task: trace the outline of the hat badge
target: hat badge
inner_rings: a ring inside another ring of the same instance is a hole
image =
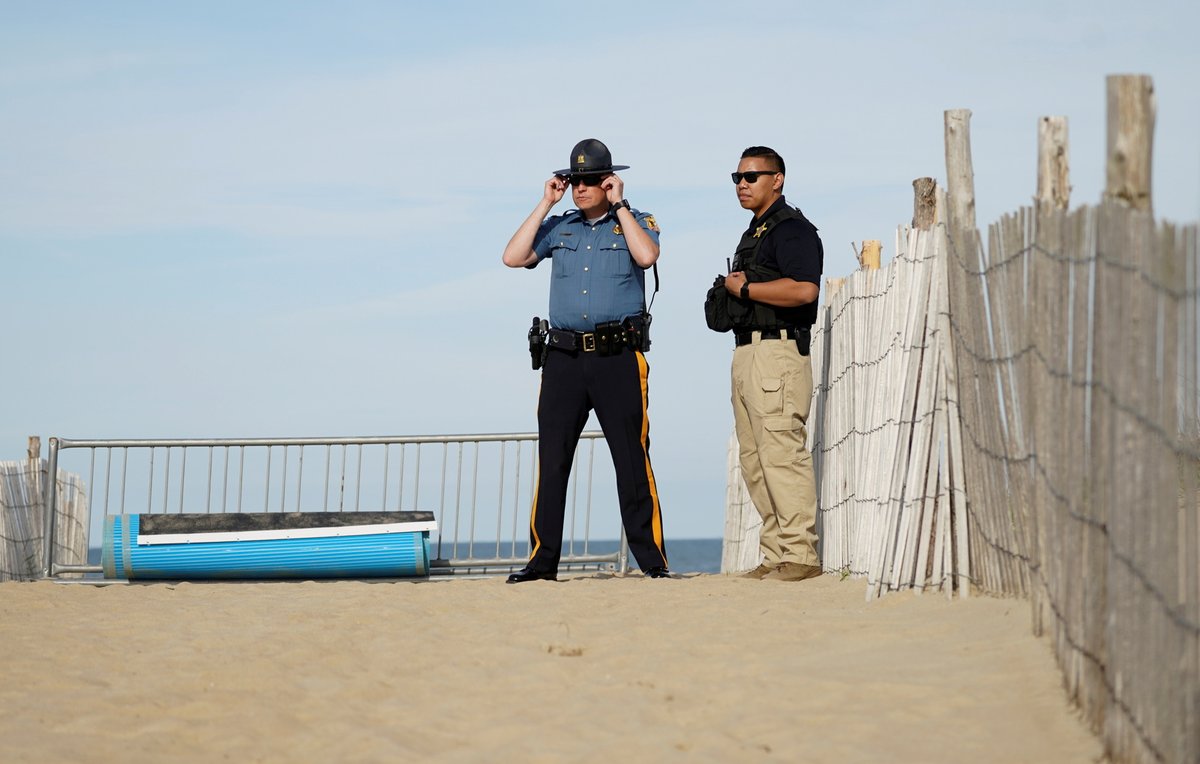
[[[577,163],[581,165],[586,163],[585,154],[579,154],[577,158]]]

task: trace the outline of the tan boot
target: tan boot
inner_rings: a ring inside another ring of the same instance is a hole
[[[784,562],[772,571],[763,576],[764,580],[793,581],[799,581],[819,576],[823,573],[822,568],[818,565],[808,565],[788,562]]]
[[[749,579],[761,580],[768,574],[775,570],[775,566],[764,563],[754,569],[739,575],[739,577]]]

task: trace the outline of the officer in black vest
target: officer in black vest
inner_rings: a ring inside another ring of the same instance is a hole
[[[817,548],[815,482],[811,456],[806,446],[806,428],[813,386],[809,349],[811,327],[815,320],[823,262],[823,247],[815,226],[784,200],[785,163],[771,148],[758,146],[745,149],[733,178],[741,206],[755,215],[739,243],[731,272],[723,280],[724,292],[717,289],[721,312],[734,333],[735,346],[731,377],[733,405],[743,479],[763,521],[759,539],[764,562],[744,576],[756,579],[799,581],[822,574]]]
[[[538,482],[532,505],[530,523],[531,557],[526,567],[508,577],[509,583],[556,579],[561,550],[566,491],[574,452],[590,411],[595,411],[614,462],[620,509],[629,547],[642,571],[650,578],[669,578],[658,492],[649,456],[648,379],[649,318],[645,304],[644,270],[655,265],[659,256],[659,228],[653,216],[633,208],[624,197],[624,184],[605,144],[588,138],[573,147],[568,167],[557,171],[545,182],[542,199],[509,241],[502,259],[507,266],[533,268],[547,258],[551,263],[549,327],[543,338],[536,327],[530,331],[531,349],[542,338],[546,351],[533,357],[534,367],[543,370],[538,406]],[[577,209],[546,218],[570,186]]]

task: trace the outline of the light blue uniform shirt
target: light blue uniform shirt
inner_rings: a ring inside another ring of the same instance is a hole
[[[540,226],[532,247],[539,262],[551,257],[552,265],[549,305],[549,319],[552,328],[591,332],[597,324],[623,319],[641,312],[645,304],[644,269],[633,260],[618,222],[612,212],[594,223],[588,223],[577,209],[549,218]],[[659,233],[651,215],[630,209],[639,224],[657,245]]]

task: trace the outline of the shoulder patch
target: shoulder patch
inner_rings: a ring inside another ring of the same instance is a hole
[[[660,232],[660,229],[653,215],[648,215],[645,219],[645,223],[647,228],[655,232]]]

